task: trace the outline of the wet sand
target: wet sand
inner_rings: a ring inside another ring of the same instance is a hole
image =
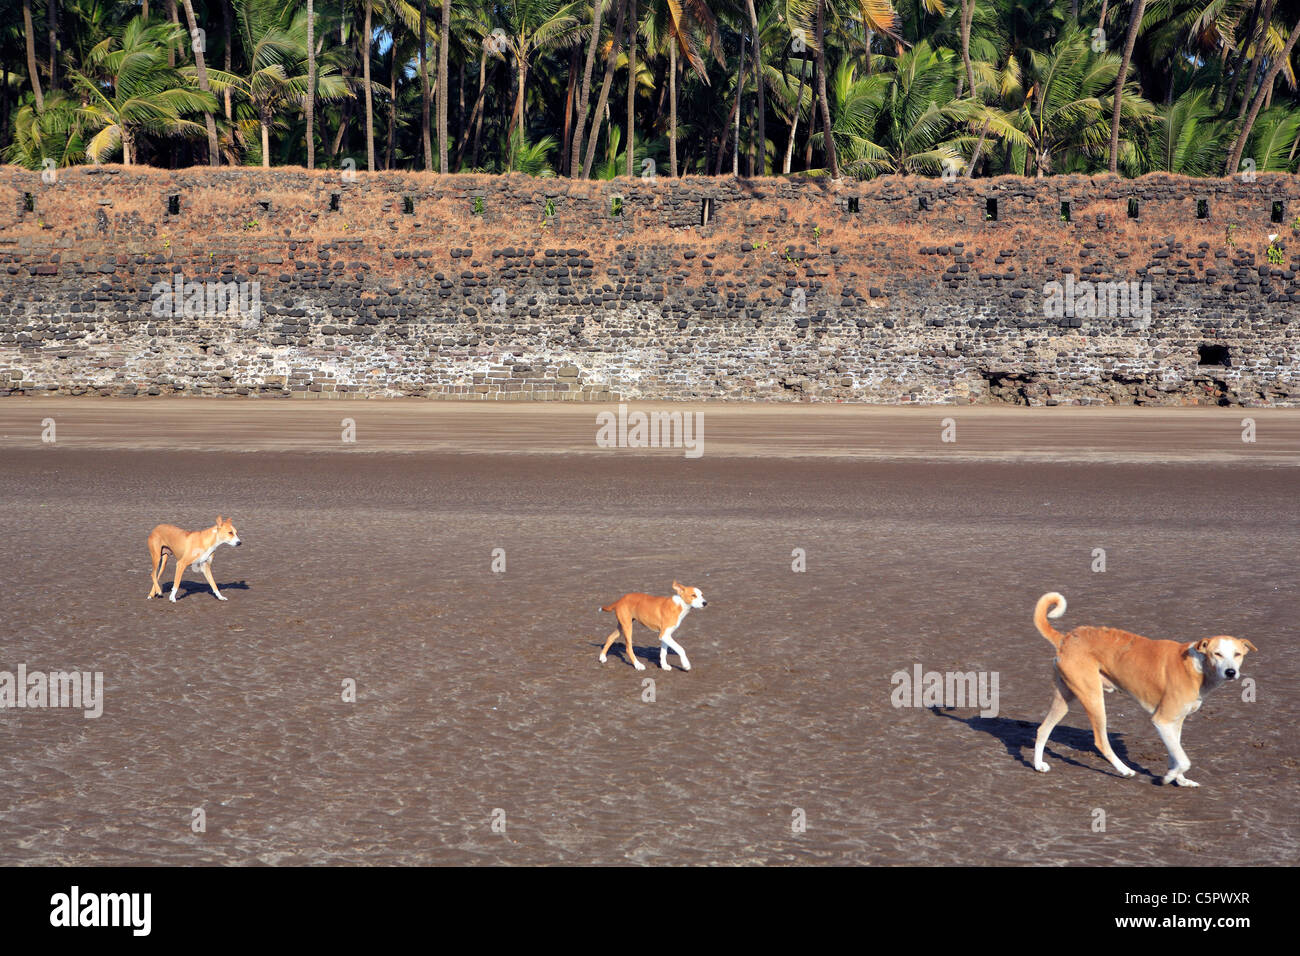
[[[63,710],[0,710],[0,862],[108,864],[434,863],[1291,864],[1296,863],[1294,703],[1299,674],[1293,642],[1300,417],[1291,412],[1196,410],[785,409],[707,406],[705,456],[592,448],[594,408],[404,404],[398,402],[0,401],[1,669],[103,671],[107,701],[98,720]],[[1050,698],[1051,649],[1028,620],[1036,597],[1054,588],[1070,598],[1063,626],[1101,622],[1180,641],[1229,632],[1258,644],[1244,670],[1259,683],[1253,704],[1233,684],[1214,693],[1183,731],[1198,791],[1160,786],[1167,753],[1140,707],[1121,693],[1107,696],[1113,745],[1139,776],[1121,780],[1097,752],[1078,705],[1052,736],[1045,776],[1030,769],[1034,732]],[[596,609],[629,589],[666,593],[673,577],[703,589],[710,606],[689,615],[677,634],[694,668],[662,673],[652,632],[637,630],[638,673],[616,647],[603,667],[595,659],[612,618]],[[219,550],[212,564],[225,604],[192,572],[177,603],[148,600],[147,531],[159,520],[206,527],[218,512],[232,516],[246,545]],[[923,670],[999,672],[999,715],[981,718],[975,709],[893,708],[891,674]],[[957,418],[956,445],[939,445],[939,419]],[[1240,442],[1240,418],[1257,417],[1260,443]],[[357,420],[357,445],[338,442],[338,420]],[[56,418],[58,442],[40,444],[40,418]],[[207,833],[190,832],[193,808],[205,809]],[[807,572],[791,571],[793,548],[806,549]],[[1106,549],[1107,572],[1093,573],[1093,548]],[[357,681],[356,703],[341,701],[343,680]],[[493,549],[505,549],[506,572],[492,573]],[[807,832],[791,832],[794,809],[806,813]]]

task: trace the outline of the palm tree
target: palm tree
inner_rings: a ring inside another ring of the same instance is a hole
[[[438,103],[438,141],[440,173],[449,173],[448,133],[449,69],[449,41],[451,26],[451,0],[442,0],[442,17],[439,54]],[[423,48],[424,38],[422,33],[421,45]]]
[[[577,14],[581,4],[575,0],[518,0],[512,4],[503,6],[500,11],[504,41],[516,67],[516,94],[514,107],[509,127],[510,131],[524,124],[528,70],[530,61],[537,52],[572,43],[577,36],[580,24]]]
[[[186,36],[179,24],[163,23],[146,24],[139,16],[128,22],[120,38],[109,36],[88,53],[87,66],[95,71],[94,78],[78,71],[72,76],[85,101],[77,115],[96,132],[85,148],[87,157],[100,163],[121,146],[124,165],[134,164],[136,149],[140,136],[192,137],[203,135],[205,128],[185,116],[216,109],[213,93],[198,90],[180,71],[167,65],[168,52]]]
[[[305,103],[309,83],[305,68],[307,60],[307,12],[303,9],[296,11],[277,0],[234,0],[237,31],[245,56],[244,75],[212,71],[212,77],[220,88],[232,88],[247,102],[250,110],[236,119],[240,132],[260,134],[261,166],[270,167],[270,134],[282,107],[290,103]],[[322,67],[318,64],[314,94],[327,102],[350,95],[346,83],[331,62]],[[372,139],[369,144],[373,154]]]
[[[1146,0],[1133,0],[1130,23],[1122,58],[1115,84],[1110,132],[1109,159],[1109,169],[1111,173],[1116,173],[1118,169],[1119,144],[1123,89],[1127,81],[1128,72],[1146,4]]]
[[[1085,165],[1102,157],[1109,144],[1109,132],[1103,122],[1108,96],[1119,74],[1119,59],[1112,54],[1093,52],[1085,35],[1076,27],[1069,27],[1048,53],[1030,51],[1023,102],[1016,118],[1016,125],[1029,139],[1030,151],[1025,157],[1025,176],[1031,162],[1039,179],[1053,170],[1059,158],[1066,157],[1076,165]],[[1154,108],[1134,91],[1123,99],[1121,121],[1127,119],[1130,126],[1143,126],[1154,117]]]
[[[1266,97],[1270,95],[1278,73],[1289,63],[1291,55],[1300,37],[1300,16],[1290,33],[1283,49],[1274,59],[1266,76],[1253,97],[1246,120],[1232,149],[1225,167],[1225,175],[1231,175],[1237,171],[1247,141]]]
[[[205,61],[204,44],[200,42],[200,36],[191,0],[182,0],[192,40],[191,46],[195,56],[199,89],[205,93],[211,92]],[[211,111],[205,111],[204,115],[208,142],[209,165],[220,166],[220,156],[215,122]]]
[[[658,53],[667,50],[669,60],[667,74],[669,109],[669,129],[668,136],[670,177],[678,177],[678,89],[679,55],[684,57],[689,68],[702,85],[709,86],[708,74],[701,52],[701,41],[697,39],[697,34],[703,37],[703,46],[721,62],[721,41],[717,21],[707,3],[702,0],[655,0],[648,14],[646,23],[652,48]]]
[[[26,104],[18,110],[14,118],[14,140],[3,152],[4,160],[31,169],[41,169],[47,159],[52,159],[57,167],[61,168],[85,162],[85,146],[83,125],[77,110],[78,103],[60,91],[47,96],[41,109],[37,109],[34,103]]]
[[[308,74],[305,102],[306,129],[307,169],[315,169],[315,145],[314,136],[316,69],[315,29],[315,17],[314,0],[307,0],[307,44]]]
[[[1166,107],[1160,108],[1154,124],[1148,168],[1191,176],[1211,176],[1221,167],[1230,141],[1230,131],[1227,123],[1219,119],[1211,89],[1185,91]]]
[[[635,133],[635,97],[637,84],[636,79],[637,74],[636,62],[638,22],[637,13],[637,0],[630,0],[630,14],[628,20],[628,70],[626,132],[628,147],[626,155],[626,176],[633,177]]]
[[[954,50],[930,48],[928,41],[922,41],[898,57],[880,57],[894,68],[858,78],[853,64],[842,60],[834,77],[836,112],[834,132],[843,141],[840,150],[846,158],[845,169],[865,177],[882,173],[936,174],[963,167],[972,138],[966,130],[971,124],[980,123],[1000,140],[1028,145],[1028,137],[1013,125],[1006,115],[971,98],[956,98],[956,89],[963,83],[963,66]]]
[[[44,98],[36,62],[34,31],[34,27],[31,9],[31,0],[23,0],[23,18],[26,43],[26,51],[29,79],[34,95],[37,112],[44,109]]]
[[[582,166],[582,179],[589,178],[595,155],[598,135],[613,82],[613,77],[621,49],[626,12],[630,4],[630,0],[615,0],[617,7],[616,21],[609,51],[607,55],[605,72],[592,123],[591,132]]]
[[[840,170],[832,130],[826,86],[825,37],[825,12],[827,0],[816,0],[815,39],[817,83],[817,96],[820,109],[827,163],[833,180],[840,179]]]
[[[605,8],[604,0],[594,0],[593,13],[588,48],[575,113],[575,117],[570,156],[570,175],[573,176],[580,167],[582,156],[582,144],[590,96],[592,73],[601,31],[602,16]]]

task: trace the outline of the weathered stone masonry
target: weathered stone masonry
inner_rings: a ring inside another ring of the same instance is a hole
[[[90,167],[60,172],[51,184],[34,171],[0,169],[0,394],[173,394],[323,397],[400,395],[489,399],[760,399],[883,402],[1070,402],[1300,404],[1300,178],[1276,175],[1205,181],[1175,177],[942,180],[898,178],[834,184],[809,179],[572,181],[392,173],[343,179],[335,172]],[[1044,286],[1075,280],[1150,282],[1151,317],[1052,315],[1045,307]],[[171,288],[191,283],[258,283],[260,311],[229,302],[220,314],[157,315],[159,282]]]

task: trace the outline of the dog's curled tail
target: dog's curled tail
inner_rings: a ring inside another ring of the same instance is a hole
[[[1049,592],[1040,597],[1035,607],[1034,618],[1035,625],[1042,636],[1059,649],[1064,635],[1051,626],[1048,619],[1058,619],[1064,615],[1067,607],[1067,602],[1063,595],[1058,592]]]
[[[604,612],[609,612],[613,610],[616,602],[609,605],[601,607],[600,610]]]

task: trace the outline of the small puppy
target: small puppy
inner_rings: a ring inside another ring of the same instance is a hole
[[[190,565],[201,570],[216,597],[223,601],[227,600],[220,592],[211,574],[210,563],[214,552],[222,543],[238,547],[242,543],[231,521],[219,515],[214,526],[206,530],[189,532],[169,524],[160,524],[153,529],[148,538],[148,545],[151,557],[152,586],[148,598],[162,593],[159,581],[169,555],[175,555],[177,564],[170,600],[175,603],[178,586],[185,571]]]
[[[659,632],[660,648],[660,667],[665,670],[671,670],[666,657],[670,649],[678,654],[684,671],[689,671],[691,667],[685,651],[673,638],[673,634],[691,608],[705,608],[707,604],[698,588],[685,587],[674,581],[672,586],[676,594],[670,597],[656,597],[642,593],[629,593],[609,605],[601,607],[602,611],[615,613],[627,646],[629,658],[637,670],[644,670],[645,666],[636,658],[632,643],[633,622],[637,621]],[[621,632],[616,628],[609,636],[599,656],[599,661],[604,664],[608,651]]]
[[[1125,778],[1136,774],[1115,755],[1108,740],[1103,693],[1119,687],[1132,696],[1149,714],[1169,753],[1169,769],[1162,781],[1192,788],[1200,785],[1184,776],[1191,764],[1180,743],[1184,718],[1200,709],[1203,697],[1223,682],[1238,679],[1245,653],[1257,649],[1250,641],[1221,635],[1187,643],[1151,639],[1113,628],[1082,626],[1062,635],[1047,620],[1061,617],[1067,608],[1064,596],[1052,591],[1038,599],[1033,620],[1040,633],[1056,648],[1055,696],[1037,734],[1033,767],[1042,773],[1051,769],[1043,760],[1043,752],[1050,733],[1067,712],[1070,702],[1077,697],[1083,705],[1092,725],[1096,747]]]

